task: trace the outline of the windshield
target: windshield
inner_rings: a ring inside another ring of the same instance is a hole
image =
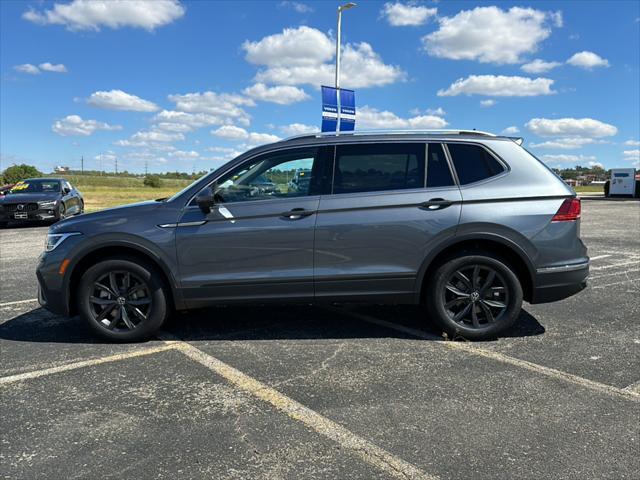
[[[60,192],[60,182],[55,180],[25,180],[17,183],[9,190],[9,194],[38,193]]]

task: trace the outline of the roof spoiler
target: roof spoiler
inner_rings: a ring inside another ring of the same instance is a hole
[[[515,142],[517,145],[522,146],[524,142],[524,138],[522,137],[506,137],[508,138]]]

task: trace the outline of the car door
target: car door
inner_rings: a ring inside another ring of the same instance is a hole
[[[185,297],[192,307],[218,302],[279,299],[283,298],[310,301],[313,297],[313,252],[314,230],[319,197],[315,182],[311,182],[306,189],[291,189],[289,183],[298,169],[309,169],[312,176],[317,175],[324,149],[313,148],[292,149],[261,155],[242,164],[220,178],[214,184],[216,203],[209,214],[205,214],[193,203],[187,206],[176,228],[176,241],[180,280]]]
[[[413,301],[415,292],[417,274],[431,246],[442,239],[454,234],[459,220],[461,205],[460,191],[454,182],[449,163],[440,144],[410,143],[363,143],[336,146],[331,194],[321,196],[316,225],[315,250],[315,290],[317,299],[374,300],[398,302]]]

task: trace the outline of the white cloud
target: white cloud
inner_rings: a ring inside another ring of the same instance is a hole
[[[594,53],[589,51],[583,51],[575,54],[567,60],[567,63],[572,65],[578,67],[589,70],[599,67],[609,67],[609,62],[605,59]]]
[[[631,146],[640,146],[640,141],[634,140],[628,140],[624,142],[624,145]]]
[[[226,125],[212,131],[212,135],[222,138],[231,140],[235,140],[246,139],[249,135],[248,131],[243,128],[231,125]]]
[[[440,129],[447,126],[448,122],[439,116],[431,115],[419,115],[408,118],[402,118],[389,111],[382,111],[368,106],[364,106],[356,111],[356,127],[360,129],[365,129],[369,128],[376,129]]]
[[[41,73],[39,68],[37,66],[30,64],[26,63],[28,64],[23,64],[14,66],[13,68],[17,71],[21,73],[31,74],[32,75],[36,75]]]
[[[600,143],[606,143],[603,141],[585,137],[570,137],[568,138],[560,138],[539,143],[532,143],[530,147],[537,148],[562,149],[566,150],[577,149],[581,148],[585,145]]]
[[[183,134],[179,132],[165,132],[154,130],[150,130],[146,131],[140,131],[131,136],[131,140],[134,142],[171,142],[183,140],[185,138]]]
[[[316,87],[320,84],[333,84],[335,71],[332,61],[335,53],[334,41],[318,29],[302,26],[298,28],[286,29],[281,33],[268,36],[256,42],[245,41],[242,47],[246,53],[246,59],[251,63],[267,67],[258,71],[255,77],[257,82],[275,85],[297,85],[308,84]],[[347,88],[361,88],[386,85],[404,79],[406,75],[399,67],[385,64],[369,43],[362,42],[355,44],[349,43],[343,47],[341,59],[341,75],[342,85]]]
[[[623,151],[624,160],[631,161],[640,161],[640,149],[634,149],[632,150],[627,150]]]
[[[488,75],[471,75],[465,79],[461,78],[457,80],[445,90],[438,90],[437,96],[456,96],[461,94],[470,95],[501,96],[517,96],[515,97],[527,96],[548,95],[557,93],[550,88],[555,80],[544,78],[539,78],[533,79],[525,77],[516,76]]]
[[[506,128],[500,133],[503,135],[514,135],[519,133],[520,131],[518,127],[516,126],[510,126]]]
[[[424,114],[440,116],[444,116],[446,115],[446,111],[440,107],[434,109],[432,108],[428,108],[424,110],[418,108],[414,108],[409,111],[410,114],[416,116]]]
[[[249,132],[242,128],[231,125],[226,125],[210,132],[212,135],[229,140],[245,140],[246,142],[244,146],[249,147],[278,141],[281,138],[272,134],[265,133]]]
[[[279,127],[279,130],[283,132],[284,134],[289,136],[306,134],[319,132],[319,127],[298,123],[294,123]]]
[[[274,103],[284,105],[289,105],[298,102],[310,99],[311,98],[303,89],[292,86],[279,86],[269,87],[262,83],[257,83],[244,89],[243,93],[256,100]]]
[[[312,7],[306,4],[300,2],[292,1],[282,1],[277,5],[284,8],[290,8],[299,13],[310,13],[314,11]]]
[[[123,129],[120,125],[112,125],[94,120],[83,120],[79,115],[69,115],[54,122],[52,126],[52,131],[62,136],[88,136],[99,130],[111,131]]]
[[[437,15],[437,8],[429,8],[418,5],[404,4],[400,2],[393,3],[389,2],[385,3],[381,11],[381,16],[386,18],[388,22],[391,26],[416,26],[423,25],[431,17]]]
[[[195,159],[200,157],[199,153],[195,151],[186,151],[176,150],[171,152],[170,153],[169,151],[168,156],[172,158],[189,159]]]
[[[91,94],[87,101],[88,104],[95,107],[109,109],[126,111],[153,112],[159,110],[158,106],[152,102],[143,99],[135,95],[129,94],[121,90],[115,90],[108,91],[98,91]]]
[[[173,22],[184,15],[185,9],[178,0],[74,0],[70,3],[55,3],[52,9],[38,11],[31,9],[25,12],[21,18],[40,25],[54,24],[63,25],[71,31],[88,30],[99,31],[103,26],[115,29],[125,27],[140,28],[150,31]]]
[[[66,73],[67,69],[65,65],[63,64],[53,64],[49,62],[45,62],[40,64],[39,63],[39,68],[44,71],[59,73]]]
[[[520,68],[527,73],[534,74],[538,74],[547,72],[562,65],[562,63],[553,61],[549,62],[540,59],[536,59],[532,61],[521,66]]]
[[[542,155],[541,158],[543,160],[547,163],[570,163],[572,164],[583,163],[597,160],[595,156],[576,155],[562,154],[548,154],[546,155]]]
[[[493,106],[497,103],[495,100],[491,99],[487,99],[485,100],[481,100],[480,103],[481,107],[489,107]]]
[[[544,118],[532,118],[525,126],[532,132],[540,136],[577,137],[597,138],[616,135],[618,129],[614,126],[591,118],[583,118],[579,119],[573,118],[548,119]]]
[[[227,119],[223,117],[201,113],[191,113],[169,110],[163,110],[154,116],[154,121],[157,122],[156,127],[161,130],[178,131],[185,132],[195,130],[207,126],[224,124]]]
[[[422,38],[424,48],[431,56],[460,60],[476,60],[483,63],[510,64],[519,63],[523,54],[532,53],[538,50],[539,44],[551,34],[550,24],[557,26],[561,17],[558,13],[545,12],[529,8],[513,7],[506,11],[494,6],[487,7],[477,7],[472,10],[464,10],[451,17],[442,17],[438,19],[439,29]]]
[[[246,53],[246,60],[253,64],[270,66],[270,67],[302,65],[316,65],[333,59],[335,45],[322,31],[306,26],[302,26],[298,28],[285,28],[282,33],[270,35],[255,42],[245,41],[242,46]]]
[[[183,112],[196,114],[200,113],[214,116],[221,120],[219,123],[240,123],[244,125],[248,125],[250,120],[250,116],[241,106],[254,106],[255,102],[252,99],[235,94],[219,94],[211,91],[207,91],[202,93],[198,92],[179,95],[169,95],[168,99],[176,104],[176,110]]]

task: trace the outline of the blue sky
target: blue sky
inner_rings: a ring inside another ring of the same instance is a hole
[[[79,168],[82,155],[87,169],[113,170],[116,157],[120,168],[141,173],[147,164],[150,171],[210,169],[255,145],[320,127],[320,85],[333,83],[336,2],[253,2],[69,0],[53,2],[0,1],[0,168],[25,161],[49,172],[55,164]],[[356,89],[357,128],[470,128],[525,137],[527,147],[553,167],[600,164],[606,168],[637,166],[640,153],[640,1],[578,1],[561,2],[363,2],[343,14],[343,87]]]

